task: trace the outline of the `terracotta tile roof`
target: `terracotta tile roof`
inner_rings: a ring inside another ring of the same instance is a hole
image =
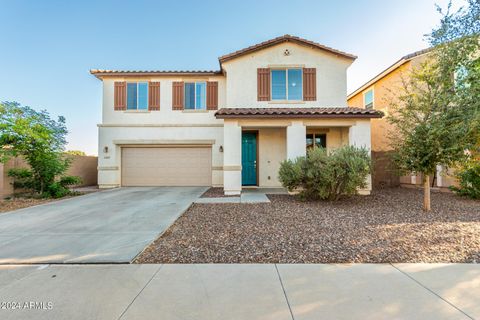
[[[218,70],[117,70],[95,69],[91,69],[89,72],[97,77],[112,75],[127,76],[152,75],[176,75],[174,76],[183,75],[220,75],[223,73]]]
[[[351,107],[323,107],[299,108],[295,107],[285,108],[270,108],[266,107],[264,108],[223,108],[218,110],[215,114],[216,118],[224,119],[225,118],[275,118],[279,117],[294,118],[309,118],[313,117],[318,118],[380,118],[384,116],[383,112],[377,110]]]
[[[282,36],[250,46],[246,48],[224,55],[219,58],[220,63],[233,59],[246,54],[285,42],[293,42],[302,45],[311,47],[322,50],[327,51],[340,56],[355,60],[357,56],[317,43],[309,40],[287,34]]]

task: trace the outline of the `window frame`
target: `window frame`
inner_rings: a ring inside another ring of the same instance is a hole
[[[203,111],[207,110],[207,82],[206,80],[204,81],[185,81],[184,84],[184,110],[189,111]],[[194,108],[186,108],[186,93],[185,95],[186,89],[186,85],[189,84],[193,84],[194,106]],[[199,83],[203,83],[205,88],[204,105],[202,108],[197,108],[197,84],[201,84]]]
[[[375,105],[375,94],[374,87],[371,87],[363,92],[363,105],[365,109],[374,109]],[[368,108],[365,100],[366,94],[370,92],[371,91],[372,93],[372,100],[370,108],[369,106]]]
[[[125,90],[126,90],[126,111],[132,112],[133,111],[138,111],[142,112],[149,111],[148,109],[149,105],[149,82],[147,81],[127,81]],[[128,96],[128,85],[131,84],[136,84],[136,107],[133,109],[129,109],[128,102],[129,101]],[[146,108],[139,109],[139,84],[146,84],[146,99],[147,105],[146,103]]]
[[[305,136],[305,142],[307,151],[309,148],[307,144],[307,137],[308,135],[312,135],[312,144],[311,148],[313,149],[318,147],[315,142],[316,138],[316,136],[324,136],[325,138],[325,147],[323,148],[327,149],[328,145],[327,137],[328,137],[327,133],[325,132],[307,132]]]
[[[270,68],[270,83],[271,101],[276,102],[288,101],[289,102],[296,102],[303,101],[303,85],[304,87],[303,78],[303,68],[301,67],[273,67],[275,68]],[[300,99],[295,99],[290,100],[289,97],[288,88],[289,90],[288,71],[291,70],[300,70],[300,74],[301,74],[300,78],[302,82],[301,89],[301,95]],[[273,96],[273,77],[272,72],[276,70],[285,71],[285,77],[286,75],[285,82],[286,89],[285,94],[285,99],[274,99]]]

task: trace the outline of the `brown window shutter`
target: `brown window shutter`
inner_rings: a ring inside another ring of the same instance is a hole
[[[172,109],[175,110],[183,110],[184,108],[184,82],[173,82],[172,87]]]
[[[269,101],[270,99],[270,69],[268,68],[258,68],[257,71],[257,100],[260,101]]]
[[[316,101],[316,68],[303,68],[303,100],[306,101]]]
[[[206,95],[207,102],[207,110],[217,110],[218,108],[218,82],[207,81],[207,97]]]
[[[148,97],[148,109],[151,111],[159,111],[160,109],[160,82],[149,82]]]
[[[114,85],[114,110],[126,110],[126,82],[115,82]]]

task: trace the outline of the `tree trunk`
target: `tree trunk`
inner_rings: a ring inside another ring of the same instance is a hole
[[[431,209],[430,190],[430,184],[429,182],[430,178],[428,174],[424,174],[423,182],[424,192],[424,201],[423,210],[426,211],[430,211]]]

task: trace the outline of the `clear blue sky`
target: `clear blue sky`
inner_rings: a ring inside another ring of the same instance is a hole
[[[349,92],[404,55],[426,47],[422,36],[438,24],[439,18],[434,6],[435,2],[445,7],[447,0],[391,0],[349,1],[345,0],[327,1],[279,1],[246,0],[238,1],[130,1],[4,0],[0,0],[0,101],[15,101],[39,109],[46,109],[53,115],[65,115],[70,132],[68,149],[84,150],[89,154],[97,154],[97,125],[101,120],[101,82],[89,74],[89,68],[120,69],[218,69],[218,56],[286,33],[306,38],[360,56],[348,71],[348,86]],[[455,4],[462,4],[463,0],[457,0]]]

